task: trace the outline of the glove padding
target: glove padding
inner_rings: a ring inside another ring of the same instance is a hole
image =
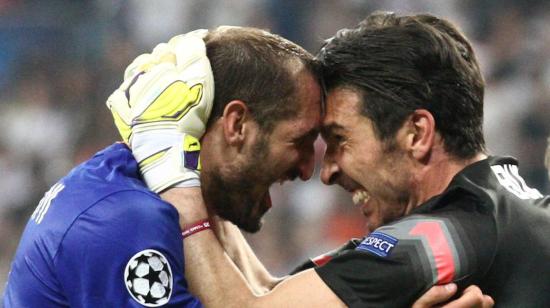
[[[313,268],[324,265],[334,258],[337,257],[350,250],[354,250],[360,243],[362,239],[353,238],[345,244],[340,247],[321,255],[314,258],[308,260],[304,262],[291,271],[290,274],[291,276],[307,269]]]
[[[211,112],[214,95],[214,81],[203,38],[207,34],[207,30],[198,30],[172,38],[169,42],[157,45],[151,53],[138,56],[125,71],[123,84],[109,97],[106,104],[112,112],[116,127],[124,140],[130,147],[145,181],[151,190],[158,192],[170,187],[185,187],[200,186],[199,172],[201,168],[199,159],[200,147],[199,140],[205,132],[207,122]]]

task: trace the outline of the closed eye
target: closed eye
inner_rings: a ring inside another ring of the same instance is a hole
[[[323,134],[323,140],[324,138],[326,142],[330,144],[339,145],[344,142],[345,142],[346,139],[344,135],[332,132],[327,132]]]
[[[306,134],[296,138],[293,141],[294,143],[299,145],[303,144],[312,143],[316,140],[319,133],[317,130],[312,130]]]
[[[346,140],[345,135],[341,133],[346,131],[344,129],[341,125],[333,123],[332,124],[326,125],[323,127],[321,132],[323,139],[329,143],[334,143],[339,144],[345,141]]]

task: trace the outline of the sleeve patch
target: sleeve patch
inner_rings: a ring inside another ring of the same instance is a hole
[[[128,291],[134,300],[147,307],[157,307],[166,304],[170,299],[173,286],[172,272],[169,264],[165,256],[158,251],[152,249],[148,249],[140,252],[133,256],[126,265],[124,277],[126,286]]]
[[[356,249],[357,250],[369,251],[370,252],[381,257],[387,257],[390,255],[391,251],[398,243],[398,239],[387,234],[383,233],[379,231],[374,231],[360,243]]]

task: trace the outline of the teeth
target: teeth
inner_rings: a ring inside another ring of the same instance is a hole
[[[359,190],[355,192],[354,193],[352,199],[353,199],[353,203],[356,205],[360,205],[366,202],[367,202],[370,197],[366,190]]]

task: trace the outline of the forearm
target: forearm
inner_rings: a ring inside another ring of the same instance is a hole
[[[234,264],[224,252],[213,232],[207,231],[193,235],[184,241],[184,252],[186,268],[186,277],[189,283],[190,291],[197,296],[206,307],[227,307],[228,304],[225,298],[230,298],[232,302],[230,306],[250,307],[255,298],[255,294],[247,284],[244,277]]]
[[[256,295],[264,294],[274,288],[284,278],[278,278],[271,275],[255,254],[239,229],[232,223],[221,219],[217,217],[213,217],[215,224],[216,235],[223,247],[225,251],[243,275]]]
[[[243,276],[225,253],[222,247],[213,232],[207,231],[195,234],[184,241],[184,251],[186,266],[186,276],[189,280],[190,291],[197,296],[206,307],[288,307],[292,306],[301,307],[345,307],[344,303],[338,298],[312,269],[300,273],[286,279],[269,292],[257,297],[248,286]]]
[[[256,298],[251,288],[247,283],[243,275],[225,252],[214,232],[207,230],[189,236],[183,241],[184,249],[186,277],[189,283],[190,291],[198,297],[206,307],[226,307],[229,305],[223,298],[231,298],[233,306],[249,307]],[[203,203],[200,189],[179,189],[175,188],[161,194],[162,198],[176,207],[180,213],[180,226],[188,225],[209,216],[204,206],[196,206]]]

